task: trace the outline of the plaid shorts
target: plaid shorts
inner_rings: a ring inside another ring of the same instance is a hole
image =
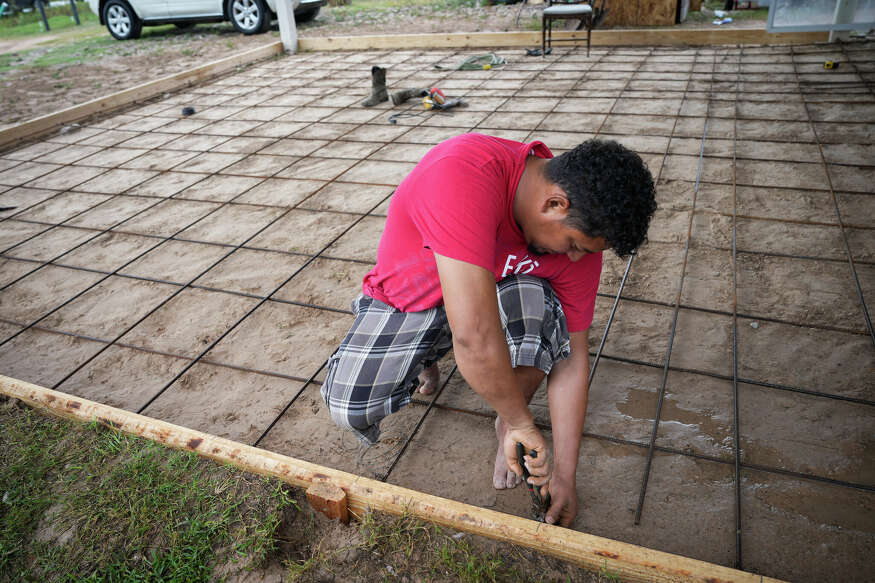
[[[361,293],[351,304],[356,320],[338,349],[329,359],[327,377],[320,390],[333,419],[339,426],[350,429],[366,445],[374,444],[379,438],[381,420],[410,402],[411,397],[418,385],[418,375],[445,355],[452,347],[452,336],[443,306],[419,312],[403,312]],[[555,362],[570,355],[570,341],[564,312],[549,283],[538,278],[523,275],[505,278],[496,285],[501,320],[509,347],[512,366],[533,366],[548,374]]]

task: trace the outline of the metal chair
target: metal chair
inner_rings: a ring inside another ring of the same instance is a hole
[[[608,11],[604,8],[605,0],[597,8],[595,4],[596,0],[547,0],[548,4],[542,15],[542,55],[547,55],[547,48],[552,48],[552,24],[554,20],[567,19],[577,19],[581,21],[575,30],[580,30],[585,27],[587,32],[587,56],[590,56],[591,32],[593,27],[603,21]]]

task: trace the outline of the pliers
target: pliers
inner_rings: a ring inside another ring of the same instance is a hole
[[[517,441],[516,446],[517,460],[523,472],[523,478],[529,491],[532,501],[532,506],[533,518],[540,522],[545,522],[546,515],[551,503],[551,497],[548,491],[546,496],[542,498],[539,492],[539,488],[527,481],[532,476],[525,465],[524,457],[526,454],[524,445]],[[529,453],[530,457],[537,458],[537,451],[531,450]]]

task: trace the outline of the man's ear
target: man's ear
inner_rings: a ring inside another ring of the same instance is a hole
[[[567,214],[570,203],[566,195],[560,191],[555,191],[551,192],[548,192],[541,209],[544,214],[558,214],[564,219]]]

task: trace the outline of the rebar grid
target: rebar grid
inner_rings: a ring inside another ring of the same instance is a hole
[[[851,274],[858,296],[863,317],[869,334],[874,347],[875,345],[875,329],[872,324],[862,288],[858,276],[853,255],[851,251],[833,184],[829,165],[824,154],[821,141],[811,115],[808,101],[803,98],[803,105],[809,120],[809,124],[816,141],[817,147],[826,176],[836,218],[840,232]],[[799,82],[797,60],[793,58],[794,72],[797,83]],[[794,49],[791,44],[790,49],[791,57],[795,55]],[[868,88],[873,91],[871,84]]]
[[[868,492],[875,492],[875,485],[853,482],[807,473],[745,462],[740,462],[740,468],[754,470],[769,474],[791,477],[797,479],[843,487]],[[727,459],[712,455],[657,444],[653,446],[656,451],[730,466],[734,465],[735,459]],[[589,438],[642,449],[649,449],[650,443],[642,442],[588,431],[584,431],[581,438]],[[495,420],[495,414],[455,406],[451,406],[435,403],[434,408],[442,410],[455,412]],[[536,427],[548,431],[552,428],[549,424],[535,421]],[[427,406],[431,403],[415,399],[411,402],[421,406]]]
[[[713,73],[710,77],[710,82],[717,88],[706,92],[696,92],[690,91],[690,95],[706,94],[709,99],[709,109],[712,103],[733,103],[735,110],[735,115],[723,117],[719,116],[711,115],[710,119],[720,119],[725,120],[732,119],[734,130],[732,139],[733,141],[732,159],[733,173],[732,181],[733,203],[733,211],[731,215],[726,214],[725,216],[731,216],[733,228],[732,231],[732,244],[730,249],[723,249],[731,251],[732,256],[733,278],[733,293],[732,312],[708,309],[700,307],[686,306],[680,303],[680,298],[670,306],[675,307],[675,318],[674,323],[676,323],[678,310],[683,309],[688,309],[705,313],[712,313],[724,315],[731,315],[733,319],[733,371],[731,376],[717,374],[706,370],[694,370],[670,365],[667,358],[662,364],[640,361],[602,353],[607,340],[607,335],[610,329],[610,325],[620,300],[634,302],[657,305],[669,305],[662,302],[640,298],[628,298],[622,294],[626,279],[630,272],[631,268],[631,259],[627,264],[620,287],[615,297],[607,294],[598,294],[604,297],[612,297],[614,301],[610,316],[599,346],[596,352],[590,375],[594,377],[595,369],[602,355],[607,359],[619,362],[625,362],[650,367],[662,368],[664,380],[668,370],[673,371],[689,372],[713,378],[718,378],[724,380],[731,380],[733,383],[735,415],[734,420],[735,446],[734,450],[735,456],[735,460],[731,461],[715,456],[699,453],[693,451],[679,450],[663,446],[657,445],[653,439],[649,445],[606,435],[599,435],[595,433],[584,432],[583,437],[589,437],[626,445],[638,447],[648,447],[651,453],[648,455],[652,456],[652,451],[657,451],[667,453],[715,462],[723,464],[735,464],[736,504],[736,522],[737,544],[737,562],[741,564],[741,544],[737,534],[740,533],[740,500],[739,496],[740,480],[740,469],[762,471],[774,474],[778,474],[800,479],[811,480],[824,483],[867,491],[871,492],[875,490],[872,486],[865,484],[860,484],[809,474],[787,470],[780,468],[761,466],[742,462],[739,457],[738,400],[738,384],[741,383],[783,390],[791,391],[814,396],[867,405],[871,405],[875,404],[871,401],[864,399],[808,390],[800,387],[795,387],[773,383],[768,383],[751,379],[744,379],[739,376],[738,365],[738,357],[737,352],[738,348],[737,335],[738,330],[737,321],[739,317],[743,318],[748,317],[763,321],[771,321],[788,324],[796,326],[804,326],[808,328],[838,331],[858,335],[862,333],[844,328],[819,324],[796,323],[778,319],[751,315],[749,316],[738,312],[737,293],[738,282],[737,281],[737,255],[746,253],[780,257],[791,257],[821,261],[844,262],[844,260],[831,258],[813,257],[776,253],[771,253],[753,250],[745,250],[737,248],[735,235],[736,233],[736,224],[739,219],[749,218],[764,221],[784,222],[831,227],[835,227],[835,224],[816,221],[797,221],[792,219],[780,218],[759,217],[755,216],[748,217],[743,214],[739,214],[737,203],[737,190],[738,182],[736,172],[736,162],[739,160],[758,160],[758,158],[744,158],[738,156],[738,137],[739,113],[738,108],[740,99],[744,99],[749,92],[746,87],[743,92],[741,85],[740,73],[743,68],[744,54],[738,54],[737,62],[731,64],[736,68],[734,77],[735,81],[734,90],[735,92],[734,99],[722,99],[715,96],[720,88],[718,84],[728,82],[729,77],[722,74]],[[253,373],[279,377],[299,381],[304,381],[304,385],[282,411],[273,421],[256,441],[256,444],[262,440],[290,407],[307,386],[320,383],[316,378],[325,365],[325,363],[308,378],[296,377],[279,373],[274,373],[270,371],[261,370],[224,363],[213,362],[209,359],[204,357],[206,353],[212,347],[208,347],[206,351],[203,351],[195,360],[188,357],[181,357],[168,353],[161,353],[167,356],[172,356],[180,358],[184,358],[189,361],[189,365],[186,370],[192,366],[196,362],[202,362]],[[268,301],[290,303],[296,305],[302,305],[322,310],[346,312],[343,310],[338,310],[323,306],[295,302],[277,299],[271,297],[279,288],[267,295],[261,294],[248,294],[231,290],[223,290],[208,286],[201,286],[193,283],[194,279],[183,285],[187,287],[203,289],[210,291],[217,291],[262,300],[259,304],[260,305]],[[647,62],[647,57],[641,57],[638,62],[638,66],[635,72],[626,77],[620,77],[626,80],[625,88],[617,93],[613,98],[612,112],[621,98],[632,98],[644,100],[651,98],[647,95],[654,92],[650,90],[640,90],[628,87],[645,62]],[[411,431],[406,442],[401,451],[396,457],[383,479],[387,479],[389,474],[406,450],[406,448],[415,435],[417,429],[422,423],[432,408],[462,411],[477,415],[483,415],[475,411],[466,411],[462,409],[446,407],[437,402],[439,396],[435,395],[429,403],[416,400],[413,402],[423,405],[427,405],[427,410],[420,418],[416,428]],[[774,95],[785,95],[795,94],[799,95],[805,103],[806,112],[808,112],[808,104],[806,100],[807,94],[802,92],[806,82],[799,79],[799,71],[798,64],[794,58],[793,67],[793,75],[796,79],[798,93],[794,93],[790,90],[781,93],[777,92],[770,92]],[[676,136],[674,129],[666,136],[664,135],[660,137],[667,137],[668,141],[662,154],[662,164],[660,167],[660,175],[671,150],[671,141],[673,137],[688,137],[683,135]],[[695,69],[697,64],[695,60],[692,69],[688,72],[687,85],[687,89],[699,82],[702,78],[697,76]],[[841,229],[846,251],[850,260],[852,271],[856,277],[845,231],[846,224],[840,223],[839,228]],[[822,162],[829,178],[829,166],[838,164],[832,163],[827,164],[819,136],[815,133]],[[721,159],[721,156],[708,156],[704,151],[704,145],[705,137],[703,134],[702,147],[699,158],[699,172],[701,175],[701,168],[702,160],[717,159]],[[849,84],[842,85],[843,89],[865,89],[872,94],[872,82],[865,84],[859,84],[855,85]],[[118,269],[108,275],[116,275],[120,277],[131,277],[135,279],[152,280],[162,283],[166,283],[179,284],[172,282],[166,282],[153,278],[148,278],[116,273]],[[238,249],[244,249],[267,250],[275,252],[281,252],[274,249],[263,249],[247,246],[245,243],[237,246],[225,245],[230,248],[232,253]],[[111,342],[118,346],[128,347],[137,350],[160,353],[161,352],[131,345],[127,345],[120,341],[116,342],[118,338],[109,342]],[[836,212],[837,218],[840,222],[842,218],[838,211],[838,205],[835,192],[830,181],[830,192]],[[395,143],[414,143],[413,141],[409,142],[404,141],[404,135],[398,138],[379,141],[383,146]],[[87,212],[105,203],[123,196],[133,196],[129,194],[120,194],[108,198],[93,207],[87,209],[81,213]],[[328,257],[324,254],[332,243],[330,243],[318,252],[309,257],[308,262],[319,257]],[[679,110],[675,116],[661,116],[663,117],[674,117],[674,127],[677,127],[678,121],[686,117],[697,117],[695,116],[685,116],[683,111]],[[355,128],[351,128],[345,134],[335,137],[328,141],[329,144],[343,140],[346,135],[355,130]],[[54,330],[48,330],[53,333],[64,334],[75,336],[100,342],[106,342],[99,339],[91,338]],[[778,142],[784,142],[793,143],[792,140],[784,140],[772,138],[773,139],[753,140],[747,141]],[[600,61],[607,55],[611,55],[619,53],[622,57],[622,50],[620,51],[607,51],[601,54]],[[483,131],[489,132],[489,126],[482,120],[473,127],[483,127]],[[376,125],[374,120],[370,120],[372,121],[355,124],[356,128],[365,126]],[[814,131],[816,128],[814,121],[809,112],[807,123]],[[99,231],[95,238],[106,232],[121,232],[116,229],[109,228]],[[161,134],[161,127],[143,133],[143,135],[154,134]],[[525,84],[513,91],[514,96],[519,94],[525,91]],[[166,385],[161,391],[167,390],[185,371],[182,372],[176,378]],[[71,221],[73,216],[60,223],[50,224],[50,228],[61,226],[65,222]],[[182,238],[167,237],[163,238],[155,237],[163,241],[170,240],[187,240]],[[257,306],[248,313],[236,323],[232,327],[236,326],[252,313],[253,313]],[[232,201],[243,195],[246,191],[240,193],[231,200],[225,202],[225,204],[237,204]],[[89,268],[81,267],[64,266],[65,268],[76,269],[83,271],[89,271]],[[39,261],[12,257],[7,258],[19,261],[32,261],[35,263],[40,263]],[[848,103],[845,101],[838,100],[838,101],[829,100],[827,101],[819,101],[819,103]],[[409,126],[405,135],[415,128],[420,127],[425,127],[421,124]],[[315,200],[318,190],[309,195],[305,200]],[[602,120],[601,126],[603,127],[611,114],[608,112]],[[451,372],[447,379],[441,387],[441,392],[445,386],[455,372]],[[314,77],[309,79],[306,85],[315,88],[319,85],[311,83]],[[31,325],[36,329],[43,330],[44,328],[31,321]],[[839,125],[856,123],[844,121],[842,122],[829,122]],[[161,149],[160,146],[156,146],[149,150],[144,150],[145,153]],[[772,103],[783,103],[781,99],[777,98],[767,102]],[[863,261],[857,261],[858,264],[867,265],[871,265],[873,262]],[[292,274],[288,281],[303,269],[306,265],[300,268]],[[225,255],[222,259],[210,266],[207,271],[229,256]],[[538,130],[532,130],[528,132],[530,137],[536,135]],[[347,106],[343,106],[336,111],[345,111],[351,109]],[[304,209],[304,200],[294,208]],[[743,121],[755,121],[759,118],[753,118],[745,117]],[[52,198],[64,194],[64,191],[60,191],[51,197]],[[41,266],[50,264],[54,264],[53,261],[42,262]],[[768,91],[768,83],[763,83],[763,90]],[[664,72],[676,72],[668,66]],[[659,423],[658,417],[654,427],[656,433]],[[575,87],[583,85],[582,79],[575,84]],[[700,176],[697,176],[696,189],[700,183]],[[683,278],[684,270],[681,271],[681,285],[683,285]],[[575,89],[567,89],[566,95],[570,94]],[[321,209],[311,209],[323,212],[334,212]],[[145,235],[141,233],[136,233],[138,236],[147,237],[152,235]],[[314,126],[321,122],[315,121],[308,125]],[[0,221],[4,221],[9,218],[14,217],[0,217]],[[691,212],[691,217],[695,216],[695,206]],[[872,228],[864,225],[859,227],[869,230]],[[326,182],[322,189],[328,184],[332,184],[333,180]],[[809,87],[817,90],[817,86],[810,84]],[[541,424],[543,429],[549,429],[549,426]],[[99,270],[90,270],[95,272],[107,274]],[[599,127],[597,134],[601,134],[602,127]],[[44,200],[30,207],[47,202]],[[554,105],[550,112],[555,111],[557,106]],[[655,71],[648,68],[647,74]],[[217,175],[213,173],[203,179]],[[868,328],[871,336],[871,324],[869,324]],[[859,282],[856,282],[858,290],[860,291]],[[269,99],[265,99],[266,104],[270,104]],[[542,115],[542,120],[550,113]],[[458,126],[460,131],[466,126]],[[222,339],[220,338],[212,344],[214,345]],[[688,248],[690,237],[688,235],[687,244]],[[203,241],[196,241],[192,239],[193,242],[204,243]],[[625,114],[624,115],[634,116],[638,114]],[[359,220],[368,215],[366,214],[361,216]],[[345,259],[348,261],[362,261],[360,260],[353,260]],[[362,159],[373,159],[369,156]],[[773,188],[759,186],[757,188]],[[25,221],[30,222],[39,223],[39,221]],[[862,310],[866,310],[864,302]],[[860,292],[861,300],[863,299],[861,290]],[[663,391],[665,388],[665,382],[663,382]],[[410,73],[415,76],[418,73]],[[277,143],[278,139],[271,143]],[[860,164],[854,164],[854,166],[860,166]],[[263,206],[275,206],[267,204]],[[358,215],[361,213],[349,213]],[[362,263],[370,263],[363,260]],[[716,62],[716,51],[714,59]],[[685,89],[684,93],[686,96],[687,92]],[[175,193],[171,200],[177,195]],[[159,202],[165,200],[160,198]],[[0,320],[3,321],[12,322],[8,320]],[[225,334],[230,333],[228,329]],[[505,104],[512,97],[504,102]],[[640,115],[644,118],[644,113]],[[373,152],[378,152],[379,148]],[[819,191],[821,189],[811,189]],[[22,213],[28,209],[23,209]],[[769,120],[772,121],[781,121],[779,120]],[[448,60],[453,57],[447,57]],[[199,218],[195,223],[201,220]],[[538,76],[537,72],[534,77]],[[254,206],[262,206],[260,205],[251,205]],[[843,46],[842,50],[846,50]],[[653,54],[651,50],[649,54]],[[835,87],[834,83],[831,87]],[[639,95],[631,95],[635,93]],[[174,109],[171,105],[170,109]],[[157,394],[153,399],[157,398]],[[557,63],[562,61],[557,60]],[[489,78],[494,78],[494,75]],[[268,228],[269,225],[263,228]]]
[[[252,445],[256,447],[288,410],[306,386],[313,384],[321,385],[321,381],[315,379],[327,363],[327,359],[309,378],[300,377],[267,370],[254,368],[201,358],[200,362],[211,366],[299,382],[305,385],[297,391],[295,396],[274,419],[268,427]],[[769,474],[778,475],[870,492],[875,492],[875,486],[780,468],[746,462],[742,462],[740,467]],[[680,449],[655,444],[654,449],[660,452],[727,465],[732,465],[735,461],[712,455],[700,453],[686,449]],[[414,405],[470,415],[495,420],[495,413],[487,413],[462,407],[444,405],[433,399],[427,401],[415,398],[410,401]],[[649,447],[648,443],[631,440],[584,430],[582,437],[645,449]],[[112,345],[135,351],[163,356],[191,362],[194,358],[120,342],[116,342]],[[101,338],[37,326],[33,329],[44,332],[108,345],[112,341]],[[605,359],[662,369],[662,365],[630,361],[605,355]],[[672,368],[673,371],[712,376],[712,373],[683,369]],[[457,370],[453,367],[441,388],[441,392]],[[548,423],[535,422],[540,429],[549,431],[551,427]],[[729,376],[721,380],[732,380]]]
[[[672,321],[664,363],[662,378],[659,389],[656,409],[640,491],[634,518],[635,525],[640,524],[641,517],[648,484],[654,451],[654,447],[659,427],[661,412],[665,394],[671,356],[680,308],[685,273],[692,237],[692,230],[695,218],[696,206],[698,192],[702,168],[702,157],[704,153],[711,103],[709,98],[706,108],[699,161],[695,186],[692,195],[692,200],[686,236],[686,240],[681,268]],[[716,53],[714,59],[712,66],[716,66]]]
[[[739,102],[738,90],[741,83],[741,73],[744,50],[741,46],[738,56],[738,70],[736,84],[735,117],[733,127],[733,153],[732,164],[733,172],[732,195],[733,213],[731,242],[732,292],[732,345],[733,427],[735,506],[735,530],[736,550],[735,567],[743,570],[742,551],[741,487],[741,460],[738,373],[738,297],[737,274],[738,270],[737,259],[737,211],[738,207],[737,190],[737,142],[738,134],[737,125]]]

